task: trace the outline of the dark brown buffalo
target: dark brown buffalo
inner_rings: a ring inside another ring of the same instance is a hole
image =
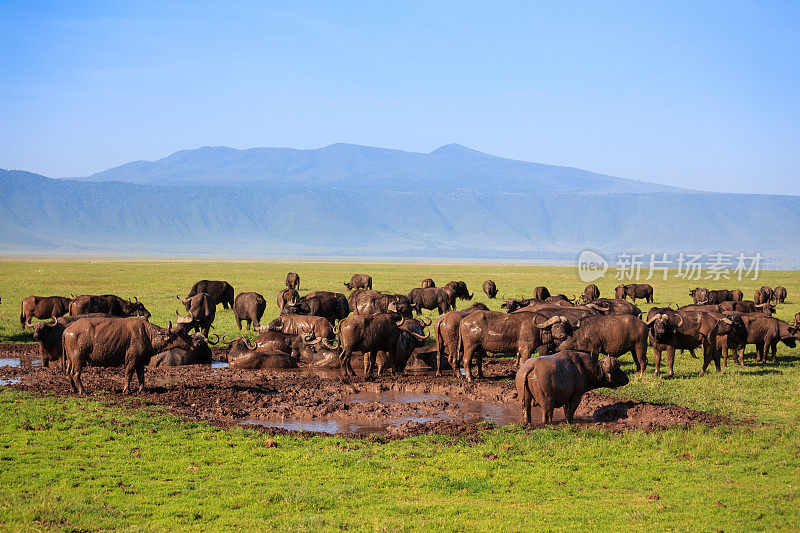
[[[632,302],[635,304],[636,299],[645,299],[646,303],[653,303],[653,287],[649,284],[621,284],[615,288],[615,298],[620,299],[631,298]]]
[[[768,292],[764,290],[766,288],[762,288],[755,291],[753,300],[756,304],[760,304],[769,303],[772,299],[772,293],[771,288]]]
[[[542,330],[550,326],[544,318],[534,313],[521,313],[507,314],[491,311],[476,311],[463,318],[459,324],[459,352],[463,351],[463,367],[468,382],[473,380],[471,368],[472,359],[477,355],[478,378],[482,378],[482,359],[484,353],[516,353],[518,365],[528,359],[534,351],[544,344]]]
[[[742,301],[743,299],[743,292],[740,290],[736,289],[730,291],[733,299],[735,301]]]
[[[394,312],[398,313],[408,318],[412,318],[413,306],[411,301],[406,295],[382,293],[378,291],[359,289],[352,293],[348,300],[350,309],[356,314],[363,315],[382,314]]]
[[[773,298],[777,303],[784,304],[785,300],[787,297],[787,291],[785,287],[779,286],[774,289],[773,294]]]
[[[436,286],[434,280],[431,278],[427,278],[422,281],[421,288],[433,288]]]
[[[69,316],[56,318],[52,318],[51,321],[44,321],[33,324],[33,340],[39,343],[43,367],[48,368],[50,362],[61,359],[63,352],[63,345],[62,341],[63,331],[74,322],[83,318],[114,318],[110,315],[99,313],[87,315]]]
[[[408,296],[412,307],[418,314],[424,309],[432,310],[437,309],[440,315],[452,309],[456,309],[456,296],[451,287],[446,286],[445,288],[430,288],[426,289],[418,288],[412,289]]]
[[[767,317],[762,314],[742,314],[742,319],[747,329],[747,339],[746,344],[755,344],[757,353],[757,361],[765,363],[769,351],[772,351],[772,362],[776,363],[777,343],[782,342],[791,348],[796,348],[796,341],[800,339],[800,327],[772,317]],[[744,346],[739,349],[739,360],[742,364],[744,357]]]
[[[466,283],[463,281],[451,281],[446,284],[444,288],[446,289],[450,288],[453,292],[455,297],[464,300],[471,300],[474,295],[469,293]]]
[[[350,282],[343,282],[344,286],[346,286],[349,290],[353,290],[358,288],[371,290],[372,288],[373,281],[371,276],[364,274],[354,274],[351,278]]]
[[[726,289],[713,290],[703,289],[696,289],[693,295],[696,304],[701,305],[717,305],[727,301],[734,301],[735,299],[733,292]]]
[[[595,301],[596,299],[600,297],[600,292],[598,287],[594,284],[586,285],[583,295],[583,303],[587,303]]]
[[[294,289],[286,288],[279,292],[277,298],[276,302],[280,311],[283,311],[284,307],[289,303],[299,301],[300,299],[299,293]]]
[[[461,356],[458,352],[459,348],[459,325],[462,319],[472,313],[479,310],[484,310],[488,311],[488,307],[481,303],[474,303],[469,308],[459,311],[450,311],[440,316],[437,320],[434,326],[434,331],[436,336],[437,358],[437,366],[436,375],[441,376],[442,363],[445,358],[450,364],[457,376],[460,377],[459,368]]]
[[[378,352],[386,352],[394,375],[397,371],[395,355],[400,334],[400,326],[408,319],[395,314],[377,314],[375,315],[350,315],[339,324],[339,337],[341,349],[340,363],[343,375],[356,375],[353,369],[351,360],[353,352],[360,352],[364,354],[364,362],[365,376],[370,375],[375,364]]]
[[[560,306],[570,307],[575,305],[575,297],[574,293],[572,300],[563,294],[556,294],[558,295],[546,297],[545,302],[553,304]]]
[[[194,284],[187,296],[190,298],[195,295],[201,293],[206,293],[212,296],[216,305],[222,304],[224,309],[232,308],[234,303],[234,288],[226,281],[217,281],[201,280]]]
[[[758,312],[770,316],[775,312],[775,307],[769,303],[757,304],[753,301],[749,300],[735,301],[728,301],[720,303],[718,307],[722,312],[729,311],[734,311],[742,313],[754,313]]]
[[[276,331],[292,335],[300,335],[313,334],[315,338],[322,338],[333,339],[335,336],[333,325],[326,318],[322,317],[306,315],[282,315],[274,320],[268,325],[262,325],[259,329],[260,332],[271,331]]]
[[[326,339],[314,339],[309,335],[302,339],[298,347],[297,358],[299,362],[306,366],[318,368],[340,368],[341,364],[340,358],[341,354],[338,343],[329,341]]]
[[[715,312],[723,312],[721,306],[716,304],[689,304],[676,309],[682,311],[692,311]]]
[[[214,298],[210,294],[202,292],[187,298],[182,298],[176,294],[177,299],[182,302],[189,314],[185,316],[181,316],[176,309],[176,315],[178,316],[177,323],[183,327],[188,331],[194,328],[195,332],[200,332],[204,337],[208,338],[209,332],[215,318],[216,306]]]
[[[534,312],[548,320],[555,317],[560,318],[559,322],[553,324],[549,330],[550,338],[547,343],[542,345],[539,351],[540,355],[545,355],[550,349],[555,347],[566,339],[578,325],[582,319],[592,316],[598,316],[597,311],[581,306],[564,308],[566,307],[555,306],[553,307],[540,307],[534,311],[529,307],[519,309],[513,313],[517,313]]]
[[[295,359],[299,359],[300,350],[302,343],[302,338],[298,335],[291,335],[275,331],[263,331],[258,337],[255,342],[256,349],[262,351],[280,351],[292,355]]]
[[[20,323],[23,330],[28,326],[32,325],[30,321],[34,318],[42,320],[61,317],[68,313],[71,299],[66,297],[56,296],[43,297],[39,296],[28,296],[21,301]]]
[[[627,315],[604,315],[588,317],[580,320],[569,338],[559,345],[559,350],[573,349],[590,353],[596,359],[600,353],[617,357],[629,352],[633,355],[638,374],[644,374],[647,364],[647,347],[648,327],[644,322],[635,316]]]
[[[529,425],[532,421],[531,412],[532,404],[540,405],[543,414],[542,423],[552,424],[554,409],[563,406],[565,419],[568,424],[573,423],[574,415],[584,394],[591,390],[599,388],[616,388],[626,385],[629,381],[625,373],[621,371],[619,361],[614,357],[606,357],[598,363],[593,355],[583,352],[567,350],[552,355],[528,359],[516,373],[516,385],[518,396],[522,402],[524,419]]]
[[[258,350],[246,340],[241,337],[229,341],[225,340],[223,335],[223,342],[229,346],[227,358],[230,369],[245,369],[249,370],[262,369],[285,369],[298,367],[295,361],[290,355],[285,353],[276,351],[272,352]]]
[[[761,292],[765,294],[767,299],[766,301],[772,301],[774,298],[774,293],[773,289],[768,286],[762,286],[760,290]]]
[[[642,312],[638,307],[624,299],[616,299],[598,298],[593,302],[586,304],[586,307],[593,309],[602,314],[613,315],[620,315],[627,314],[635,316],[641,316]]]
[[[687,350],[694,350],[702,346],[704,354],[704,361],[700,374],[704,374],[713,359],[718,372],[720,368],[720,356],[716,349],[717,337],[721,321],[724,328],[733,324],[732,319],[718,319],[713,315],[719,312],[688,309],[674,310],[668,307],[659,308],[655,307],[648,312],[647,321],[650,342],[654,348],[655,358],[655,376],[660,374],[661,353],[666,349],[668,370],[667,377],[672,377],[674,373],[674,354],[676,349]]]
[[[551,295],[548,289],[544,286],[537,286],[534,291],[534,299],[541,300],[543,301],[550,297]]]
[[[351,311],[348,298],[344,294],[330,291],[310,291],[305,295],[305,299],[314,298],[331,299],[336,301],[337,311],[331,313],[332,315],[336,314],[336,319],[340,320],[349,315]]]
[[[251,325],[255,328],[260,327],[260,320],[266,308],[266,299],[261,295],[254,292],[245,292],[237,295],[234,301],[233,310],[238,329],[241,331],[242,327],[241,323],[245,320],[247,329],[250,330]]]
[[[286,277],[285,282],[286,287],[295,291],[299,290],[300,286],[300,277],[298,273],[289,272]]]
[[[284,308],[281,314],[295,314],[325,317],[332,325],[346,317],[350,312],[350,307],[347,299],[343,294],[324,291],[315,291],[310,293],[298,301],[287,304]]]
[[[209,345],[215,345],[217,342],[211,342],[200,334],[190,334],[190,340],[184,344],[179,345],[158,353],[151,358],[147,366],[150,368],[180,366],[198,364],[212,364],[212,353]]]
[[[500,307],[508,313],[510,313],[524,307],[532,306],[532,304],[537,304],[547,306],[551,305],[546,302],[535,298],[519,299],[511,298],[507,299],[503,298],[503,303]]]
[[[114,295],[81,295],[72,300],[69,306],[69,314],[73,316],[95,313],[100,313],[109,314],[118,317],[139,317],[148,320],[151,315],[147,310],[142,303],[141,304],[135,296],[133,301],[124,299]]]
[[[484,293],[491,299],[497,298],[496,297],[498,290],[494,281],[492,280],[485,280],[482,287]]]
[[[395,354],[395,364],[400,373],[404,370],[414,350],[424,345],[425,341],[429,338],[425,331],[426,327],[430,326],[432,322],[430,318],[424,317],[416,319],[407,318],[398,325],[400,332],[397,343]],[[384,369],[391,364],[388,354],[384,351],[379,351],[376,358],[377,375],[381,375]]]
[[[134,373],[136,373],[139,383],[139,392],[144,389],[144,369],[154,355],[184,342],[187,335],[173,331],[171,325],[166,330],[139,318],[83,318],[68,326],[63,332],[63,345],[66,368],[72,391],[85,395],[85,390],[80,379],[83,368],[86,364],[97,366],[125,366],[125,386],[122,394],[128,394]]]

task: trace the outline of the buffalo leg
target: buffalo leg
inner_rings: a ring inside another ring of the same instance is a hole
[[[524,420],[526,424],[530,424],[532,420],[531,419],[532,395],[529,388],[529,385],[526,378],[522,401],[523,405],[523,414]]]
[[[485,349],[481,347],[476,351],[476,355],[477,375],[479,379],[483,379],[484,377],[482,366],[483,366],[483,359],[486,354]]]
[[[136,366],[133,361],[126,364],[125,367],[125,385],[123,390],[123,394],[129,394],[130,390],[130,385],[134,374],[136,370]]]
[[[674,375],[675,348],[671,346],[667,346],[667,358],[668,372],[666,377],[673,377]]]
[[[242,319],[237,316],[235,319],[236,321],[238,330],[241,331],[242,329],[242,323],[241,325]]]
[[[463,365],[465,373],[466,379],[468,382],[472,382],[473,378],[471,368],[472,358],[474,353],[476,349],[476,346],[468,346],[464,348],[463,361]]]
[[[660,376],[660,368],[662,355],[662,350],[654,347],[654,365],[655,367],[653,372],[655,376]]]
[[[139,364],[136,369],[136,373],[139,384],[139,391],[140,393],[144,391],[144,375],[145,369],[144,364]]]
[[[574,415],[581,401],[582,396],[578,396],[570,399],[570,401],[563,407],[564,411],[565,419],[568,424],[572,424],[574,419]]]
[[[343,376],[344,377],[348,376],[349,372],[352,368],[350,365],[351,349],[343,349],[343,350],[340,356],[340,365]]]

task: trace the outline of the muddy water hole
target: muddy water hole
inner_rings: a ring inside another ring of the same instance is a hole
[[[204,420],[221,427],[244,425],[271,434],[298,432],[310,434],[335,434],[357,437],[376,435],[391,439],[431,433],[450,435],[474,434],[484,429],[522,423],[522,413],[513,382],[515,373],[512,359],[491,358],[484,363],[485,379],[470,383],[449,374],[438,378],[431,370],[400,375],[343,380],[337,371],[306,368],[281,371],[228,369],[224,351],[214,351],[215,364],[146,369],[145,392],[122,396],[123,373],[121,368],[85,368],[82,379],[90,397],[133,408],[149,405],[167,406],[175,415],[192,420]],[[585,395],[576,415],[576,424],[616,431],[637,428],[649,430],[702,423],[711,426],[732,421],[725,418],[681,407],[634,402],[590,391]],[[59,362],[43,369],[36,344],[0,344],[0,385],[43,395],[73,396]],[[562,409],[556,409],[556,424],[563,424]],[[534,421],[542,419],[540,412],[534,411]]]

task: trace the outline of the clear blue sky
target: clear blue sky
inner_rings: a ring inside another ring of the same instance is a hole
[[[177,150],[208,145],[317,148],[337,141],[426,152],[453,141],[495,155],[545,163],[573,166],[618,176],[708,190],[800,194],[800,2],[418,2],[83,2],[1,2],[0,7],[0,168],[26,169],[54,177],[85,175],[132,160],[160,158]]]

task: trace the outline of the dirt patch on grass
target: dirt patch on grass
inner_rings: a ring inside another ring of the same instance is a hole
[[[298,369],[290,371],[238,370],[200,365],[146,370],[146,392],[122,396],[123,377],[122,368],[86,368],[82,377],[86,390],[110,392],[103,399],[133,408],[150,404],[167,406],[176,414],[192,420],[205,420],[217,425],[229,427],[242,424],[273,434],[297,431],[340,434],[382,439],[434,433],[478,439],[486,428],[522,423],[521,409],[513,383],[515,373],[511,359],[491,358],[484,365],[485,379],[471,384],[452,376],[437,377],[431,373],[385,376],[366,381],[362,379],[342,380],[337,371]],[[726,418],[684,408],[628,401],[596,393],[587,393],[576,414],[576,424],[618,431],[632,428],[653,429],[699,424],[713,425],[733,422]],[[0,366],[0,383],[37,394],[72,395],[59,363],[48,369],[37,366],[38,345],[1,344],[0,358],[21,360],[18,366]],[[221,353],[215,353],[215,359],[225,358]],[[562,424],[560,408],[556,418]],[[542,415],[534,412],[534,421]]]

